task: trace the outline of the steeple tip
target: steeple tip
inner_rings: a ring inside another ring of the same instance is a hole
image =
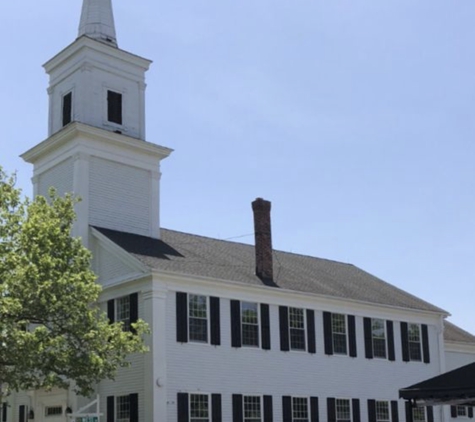
[[[83,0],[82,12],[79,26],[78,37],[85,35],[98,41],[117,47],[117,40],[111,0]]]

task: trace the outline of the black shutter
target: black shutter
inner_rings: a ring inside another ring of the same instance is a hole
[[[137,322],[138,318],[138,293],[132,293],[134,294],[130,294],[129,298],[130,312],[130,324]],[[136,331],[135,329],[131,327],[130,331],[135,333]]]
[[[360,422],[360,406],[359,399],[352,399],[352,411],[353,415],[352,422]]]
[[[2,405],[2,422],[7,422],[7,410],[8,406],[6,402],[5,401]]]
[[[210,318],[211,340],[211,345],[220,345],[220,301],[218,297],[210,297]]]
[[[283,422],[292,422],[292,400],[290,396],[283,396],[282,399],[283,418]]]
[[[273,422],[273,401],[272,396],[266,395],[263,398],[264,418],[264,422]]]
[[[369,359],[373,359],[372,328],[372,323],[371,318],[364,317],[363,322],[364,331],[365,349],[365,357]],[[370,401],[368,399],[368,407]],[[370,421],[371,422],[371,418]]]
[[[402,355],[403,361],[408,362],[409,360],[409,354],[408,333],[408,324],[405,322],[401,322],[401,335]],[[412,420],[410,421],[406,421],[408,422],[412,422]]]
[[[26,406],[24,405],[20,405],[19,408],[19,422],[26,422]]]
[[[64,96],[63,99],[63,110],[62,121],[62,125],[65,126],[71,122],[72,118],[72,93],[70,92]]]
[[[368,422],[376,422],[376,401],[373,399],[368,399],[367,403],[368,409]],[[395,421],[390,421],[393,422]]]
[[[423,359],[424,363],[430,363],[429,339],[428,334],[428,329],[427,325],[423,324],[422,323],[421,329],[422,327],[422,341],[423,355]]]
[[[473,408],[472,406],[468,406],[468,416],[469,418],[473,418],[474,414],[473,416]]]
[[[335,402],[335,398],[327,398],[327,413],[328,419],[327,417],[327,422],[336,422],[336,415]]]
[[[123,94],[111,91],[108,91],[107,99],[108,103],[108,121],[122,125],[122,95]]]
[[[289,341],[289,337],[288,314],[288,307],[283,306],[279,306],[279,315],[280,337],[280,343],[281,351],[290,351]]]
[[[232,347],[242,347],[241,338],[241,316],[240,301],[236,300],[231,300],[230,304],[231,306],[231,343]]]
[[[130,422],[138,422],[139,420],[138,396],[138,393],[134,393],[129,395],[130,415]]]
[[[457,406],[450,406],[451,416],[453,418],[457,418]]]
[[[391,401],[391,422],[399,422],[398,401]]]
[[[233,394],[232,398],[233,414],[233,422],[243,422],[243,396],[238,394]]]
[[[393,322],[389,320],[386,321],[387,335],[388,355],[388,356],[389,361],[395,361],[395,352],[394,335],[394,331]]]
[[[310,397],[310,422],[319,422],[319,414],[318,397]]]
[[[188,313],[187,294],[182,292],[176,292],[176,327],[177,331],[176,334],[177,338],[177,342],[184,343],[188,341]]]
[[[348,315],[348,319],[349,339],[349,356],[352,357],[356,357],[357,355],[356,334],[355,320],[355,316],[351,315]]]
[[[261,333],[262,345],[262,349],[267,350],[271,349],[270,329],[270,325],[269,304],[260,304],[261,318]]]
[[[434,422],[434,408],[432,406],[428,406],[426,407],[427,411],[427,422]]]
[[[405,404],[406,422],[413,422],[413,417],[412,406],[410,402],[406,400]],[[401,323],[401,325],[402,327],[402,324],[406,324],[405,323]],[[407,323],[406,325],[406,330],[407,328]]]
[[[329,355],[333,355],[332,332],[332,320],[331,313],[329,312],[323,312],[324,344],[325,354]],[[327,422],[331,422],[330,420]]]
[[[189,422],[189,406],[188,393],[177,393],[177,410],[178,416],[177,421],[180,422]]]
[[[114,396],[108,396],[107,399],[107,419],[106,417],[107,422],[114,422],[115,418],[115,400]]]
[[[212,422],[222,422],[222,411],[221,398],[221,394],[212,394]]]
[[[426,407],[427,415],[427,422],[434,422],[433,406],[428,406]]]
[[[316,346],[315,325],[315,314],[313,310],[306,309],[307,325],[307,334],[308,348],[308,352],[313,354],[316,353]]]
[[[114,323],[115,321],[115,301],[116,300],[112,299],[107,302],[107,310],[108,318],[110,323]]]

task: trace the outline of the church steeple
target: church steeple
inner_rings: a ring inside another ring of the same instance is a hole
[[[77,219],[73,234],[81,236],[87,246],[90,233],[89,227],[94,226],[159,238],[159,205],[160,161],[171,153],[170,149],[146,142],[145,125],[145,74],[150,65],[151,61],[117,48],[111,0],[83,0],[83,5],[78,38],[43,66],[50,77],[48,90],[49,98],[49,127],[47,139],[23,154],[23,158],[34,165],[34,194],[47,195],[50,186],[54,186],[59,194],[71,192],[83,199],[76,207]]]
[[[111,0],[83,0],[82,12],[79,26],[78,37],[85,35],[96,40],[104,42],[117,47],[117,42],[112,5]]]

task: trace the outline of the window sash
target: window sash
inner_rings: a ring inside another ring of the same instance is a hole
[[[125,296],[120,298],[116,299],[116,322],[123,322],[123,331],[130,331],[130,296]]]
[[[372,337],[373,353],[373,357],[378,358],[387,358],[387,345],[386,336],[385,321],[381,319],[372,319]]]
[[[464,417],[468,416],[467,415],[467,410],[466,406],[457,405],[456,407],[457,409],[457,416]]]
[[[289,330],[290,350],[297,350],[306,351],[306,325],[305,314],[304,309],[300,308],[294,308],[290,307],[288,312],[289,326]]]
[[[351,404],[349,399],[336,399],[335,402],[335,411],[336,421],[339,422],[351,422],[352,420],[351,409]]]
[[[261,396],[243,396],[243,418],[244,422],[262,422],[262,401]]]
[[[189,418],[190,422],[210,422],[210,400],[208,394],[189,394]]]
[[[308,398],[304,397],[292,397],[292,422],[309,422],[309,417]]]
[[[129,422],[130,418],[130,397],[131,396],[128,395],[124,396],[118,396],[116,399],[116,422]]]
[[[387,401],[376,401],[375,404],[376,422],[390,422],[390,409],[389,402]]]
[[[426,418],[425,417],[425,408],[421,407],[417,407],[413,408],[413,422],[425,422]]]
[[[419,324],[408,324],[408,337],[409,359],[412,361],[422,361],[422,356],[421,333],[421,329]]]
[[[242,346],[250,346],[259,347],[260,344],[259,339],[259,308],[257,303],[249,302],[241,302],[241,326]]]
[[[207,296],[188,294],[188,309],[189,341],[207,343],[208,341],[208,300]]]

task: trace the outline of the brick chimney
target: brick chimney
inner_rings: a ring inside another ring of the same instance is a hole
[[[252,202],[252,207],[254,215],[255,246],[256,262],[256,275],[265,283],[273,283],[273,255],[271,233],[271,222],[270,218],[271,202],[258,197],[256,200]]]

